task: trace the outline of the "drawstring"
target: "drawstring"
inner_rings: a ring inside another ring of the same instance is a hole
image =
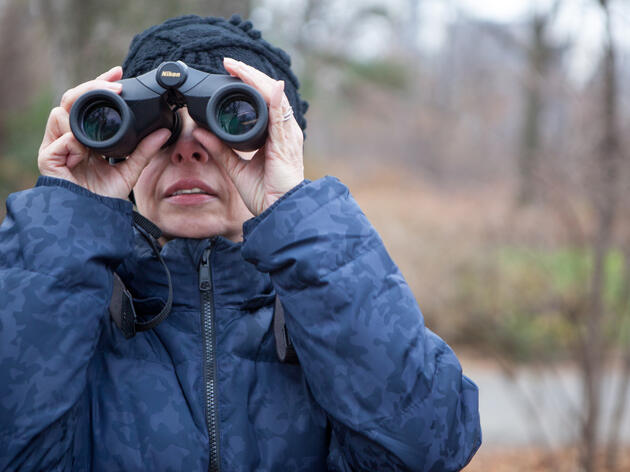
[[[158,240],[162,234],[160,229],[154,224],[146,218],[135,211],[133,213],[133,225],[149,244],[166,272],[168,287],[168,299],[161,311],[149,320],[142,322],[137,321],[137,317],[133,303],[133,297],[127,289],[118,274],[114,273],[113,290],[109,308],[110,314],[115,323],[126,338],[132,338],[137,332],[146,331],[155,327],[167,318],[171,311],[173,298],[173,290],[171,276],[170,272],[161,254]]]

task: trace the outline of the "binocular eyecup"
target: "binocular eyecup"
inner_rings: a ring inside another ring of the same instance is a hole
[[[243,151],[251,151],[262,147],[267,137],[268,114],[267,105],[258,91],[235,77],[217,74],[210,74],[189,67],[181,61],[173,62],[163,62],[159,67],[138,77],[121,80],[122,88],[120,95],[108,90],[96,90],[85,93],[77,99],[70,112],[70,127],[78,142],[110,159],[110,164],[122,160],[132,152],[143,138],[160,128],[169,128],[172,134],[165,146],[176,141],[181,130],[181,121],[177,110],[185,105],[190,115],[198,125],[210,131],[232,148]]]

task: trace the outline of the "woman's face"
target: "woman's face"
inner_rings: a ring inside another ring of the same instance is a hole
[[[139,212],[157,225],[168,240],[177,237],[204,238],[216,235],[222,235],[234,241],[240,241],[242,237],[242,223],[253,216],[246,207],[231,180],[223,168],[214,158],[219,152],[225,152],[225,146],[218,138],[208,146],[204,147],[193,137],[192,132],[197,126],[186,110],[179,110],[182,123],[181,134],[176,142],[157,154],[143,171],[134,188],[134,194]]]

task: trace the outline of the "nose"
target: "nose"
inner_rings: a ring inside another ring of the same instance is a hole
[[[170,157],[172,164],[178,164],[193,163],[197,162],[203,164],[209,161],[209,155],[202,145],[193,137],[192,132],[197,125],[185,109],[179,111],[179,115],[181,122],[181,132],[171,151]]]

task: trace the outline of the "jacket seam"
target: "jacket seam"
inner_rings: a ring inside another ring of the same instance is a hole
[[[369,254],[369,253],[376,252],[382,247],[382,242],[377,238],[370,238],[373,242],[370,244],[366,243],[361,250],[357,250],[357,253],[352,256],[349,260],[322,275],[319,280],[323,280],[329,276],[334,274],[348,265]],[[311,288],[313,284],[304,284],[304,286],[294,291],[291,294],[281,298],[291,299],[301,294],[305,290]],[[278,269],[271,272],[273,274],[282,270],[283,269]]]
[[[98,348],[96,352],[116,357],[120,359],[131,360],[136,361],[147,362],[164,366],[174,367],[178,366],[187,362],[192,362],[192,360],[184,360],[176,362],[165,362],[157,360],[126,355],[122,353],[117,352],[108,349]]]
[[[40,176],[36,183],[36,187],[60,187],[68,190],[78,195],[92,199],[104,205],[113,210],[123,212],[130,215],[133,208],[133,206],[130,201],[114,197],[109,197],[97,194],[83,187],[65,179],[48,176]]]
[[[292,364],[283,362],[278,359],[276,354],[270,357],[276,356],[275,359],[254,358],[242,356],[233,352],[224,354],[234,358],[255,363],[275,364],[299,367],[301,366],[298,364]]]

